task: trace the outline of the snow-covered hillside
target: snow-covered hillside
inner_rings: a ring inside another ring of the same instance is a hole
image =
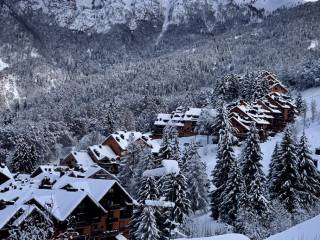
[[[315,217],[302,223],[295,226],[283,232],[273,235],[266,239],[267,240],[319,240],[320,238],[320,227],[319,229],[320,223],[320,215],[319,215]]]
[[[196,15],[207,23],[209,28],[212,23],[209,16],[213,16],[219,21],[224,21],[228,14],[224,12],[227,6],[233,5],[240,7],[244,7],[251,6],[242,13],[250,15],[251,7],[257,10],[265,10],[268,14],[279,8],[296,6],[305,2],[304,0],[285,0],[281,1],[275,0],[235,0],[231,1],[219,0],[190,0],[186,1],[180,0],[90,0],[63,1],[53,0],[50,1],[46,0],[20,1],[19,5],[24,9],[40,10],[44,13],[54,17],[60,26],[82,31],[93,30],[100,33],[109,31],[115,24],[126,24],[132,31],[136,28],[140,21],[155,21],[161,24],[164,32],[169,24],[173,24],[178,25],[186,23]]]

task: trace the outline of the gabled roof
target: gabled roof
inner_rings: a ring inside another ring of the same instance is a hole
[[[83,166],[89,166],[95,164],[94,162],[88,153],[88,151],[84,150],[80,150],[82,151],[72,151],[71,154],[74,158],[77,164]]]
[[[16,215],[21,208],[21,206],[13,205],[9,205],[4,208],[5,209],[0,210],[0,229],[1,229]]]
[[[36,202],[55,218],[59,221],[65,221],[70,215],[79,205],[85,198],[88,198],[103,211],[106,212],[101,205],[89,194],[84,191],[80,191],[72,192],[67,191],[58,189],[51,190],[38,189],[40,190],[35,191],[33,195],[30,197],[29,201],[33,200]]]
[[[104,141],[103,145],[107,145],[105,144],[108,139],[108,138],[112,137],[116,140],[117,144],[119,145],[122,150],[126,150],[129,144],[131,139],[133,142],[141,139],[143,134],[141,132],[129,131],[118,131],[114,133],[108,136],[109,137]]]
[[[116,183],[116,181],[114,180],[91,179],[79,178],[74,178],[66,176],[64,176],[61,178],[54,184],[53,189],[61,189],[66,186],[69,185],[76,189],[81,190],[83,190],[89,193],[96,201],[100,201],[105,195]]]
[[[12,225],[14,226],[18,226],[25,221],[25,219],[29,217],[34,211],[36,211],[49,221],[51,221],[46,214],[42,212],[39,208],[34,205],[23,205],[22,204],[21,209],[23,209],[23,213],[14,221]]]
[[[118,155],[116,155],[110,146],[104,145],[93,145],[88,148],[90,152],[94,155],[97,161],[99,161],[105,158],[109,159],[109,160],[113,159],[117,159],[118,157]]]

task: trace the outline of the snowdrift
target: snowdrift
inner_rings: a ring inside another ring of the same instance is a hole
[[[294,227],[290,228],[287,230],[269,237],[265,240],[320,240],[320,215],[318,215],[318,216],[294,226]]]
[[[243,235],[239,234],[226,234],[222,235],[209,237],[193,238],[182,238],[176,240],[249,240],[249,238]]]

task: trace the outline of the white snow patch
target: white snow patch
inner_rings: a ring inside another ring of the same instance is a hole
[[[320,227],[320,215],[317,216],[300,224],[299,224],[283,232],[273,235],[266,239],[267,240],[315,240],[320,239],[320,230],[319,225]]]
[[[308,50],[312,50],[318,48],[319,44],[319,41],[317,40],[312,40],[308,48]]]
[[[226,234],[222,235],[209,237],[193,238],[182,238],[176,240],[249,240],[249,238],[241,234]]]
[[[1,71],[9,67],[10,66],[6,63],[0,58],[0,71]]]

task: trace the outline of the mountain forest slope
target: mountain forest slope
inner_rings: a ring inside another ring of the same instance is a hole
[[[0,0],[0,108],[1,112],[0,155],[1,159],[9,159],[16,139],[22,137],[35,143],[43,161],[60,157],[65,153],[61,149],[72,145],[84,136],[94,141],[101,134],[105,135],[118,128],[135,129],[143,131],[149,131],[156,112],[171,110],[179,105],[190,106],[203,106],[214,102],[213,89],[217,80],[230,73],[241,74],[262,69],[267,69],[274,72],[284,81],[293,87],[302,88],[318,86],[320,81],[315,77],[320,71],[320,49],[319,45],[320,27],[320,2],[309,3],[290,8],[280,9],[272,13],[251,4],[239,4],[235,1],[231,1],[227,4],[196,4],[197,1],[188,1],[189,5],[178,4],[173,6],[170,1],[93,1],[91,6],[76,5],[80,1]],[[129,2],[131,7],[124,8],[118,3],[125,4]],[[139,7],[138,2],[146,4]]]

